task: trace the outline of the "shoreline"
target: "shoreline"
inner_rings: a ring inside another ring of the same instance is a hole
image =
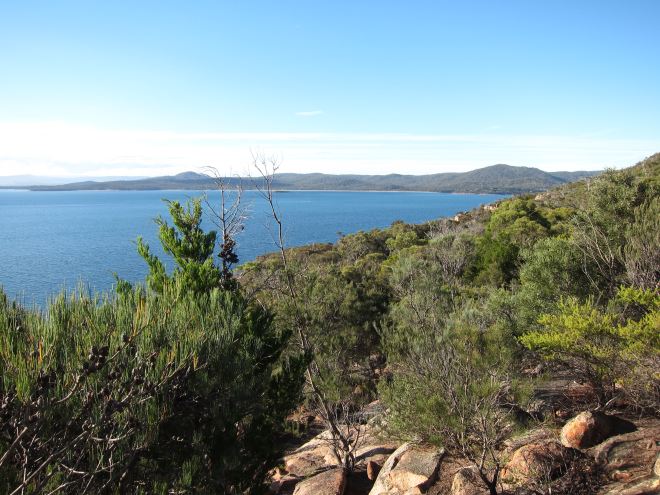
[[[466,195],[493,195],[506,196],[518,194],[532,194],[538,191],[518,192],[482,192],[444,191],[412,190],[384,190],[342,189],[272,189],[274,193],[312,192],[356,193],[412,193]],[[36,192],[40,193],[63,192],[185,192],[189,191],[202,193],[216,191],[218,189],[33,189],[29,187],[16,187],[0,186],[0,192],[4,191],[13,192]],[[243,189],[244,192],[251,191],[259,191],[255,188]]]

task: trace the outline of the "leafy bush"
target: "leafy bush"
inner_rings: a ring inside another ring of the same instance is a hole
[[[490,304],[494,315],[516,336],[539,327],[538,319],[541,314],[554,312],[560,299],[568,296],[587,297],[591,288],[589,280],[584,273],[584,266],[580,253],[571,240],[563,237],[550,237],[539,241],[531,248],[523,250],[521,254],[522,265],[520,267],[518,284],[510,291],[502,290],[490,293]]]
[[[387,430],[396,436],[444,446],[469,459],[478,469],[483,483],[495,494],[501,463],[498,449],[511,432],[518,389],[513,379],[511,363],[514,342],[489,324],[480,302],[471,300],[471,293],[461,286],[454,271],[446,268],[464,265],[460,259],[443,256],[438,263],[435,256],[426,252],[427,259],[411,252],[392,267],[391,282],[397,300],[391,307],[389,324],[382,331],[383,346],[387,357],[389,377],[378,385],[381,397],[389,411],[386,421]],[[448,238],[438,246],[447,245]]]
[[[573,218],[571,232],[575,244],[580,250],[588,268],[585,272],[592,282],[594,295],[608,299],[614,296],[619,285],[626,283],[644,283],[646,287],[654,287],[653,278],[658,282],[656,268],[649,264],[657,257],[657,244],[652,244],[658,232],[645,229],[657,227],[657,218],[653,218],[653,214],[658,211],[657,202],[658,191],[657,178],[649,177],[643,168],[637,170],[633,168],[620,171],[610,170],[591,181],[588,193],[581,196],[576,214]],[[646,274],[640,279],[638,271],[645,266]],[[643,259],[647,256],[651,257],[647,262]],[[657,206],[652,206],[654,200]],[[635,266],[641,262],[641,266]]]
[[[384,331],[383,336],[391,374],[389,380],[380,382],[381,397],[389,411],[386,421],[386,429],[397,437],[441,445],[470,460],[477,468],[482,481],[491,493],[495,493],[503,460],[500,453],[503,441],[510,436],[516,425],[515,412],[522,397],[520,388],[511,371],[510,353],[507,345],[496,332],[482,331],[465,314],[434,327],[421,326],[414,329],[409,326],[394,326]]]
[[[636,208],[634,212],[634,221],[629,225],[624,248],[624,261],[628,283],[638,287],[652,289],[657,286],[660,276],[660,196],[654,196]]]
[[[477,259],[472,271],[472,278],[479,284],[487,284],[495,286],[507,286],[517,277],[521,250],[532,247],[536,241],[549,235],[551,225],[544,212],[531,198],[516,198],[502,202],[488,220],[484,234],[477,239]]]
[[[620,289],[608,308],[603,310],[597,307],[592,299],[581,302],[575,298],[568,298],[559,302],[557,314],[543,314],[539,320],[543,328],[523,335],[520,340],[528,348],[538,352],[546,359],[561,363],[571,368],[575,374],[593,386],[601,407],[605,406],[615,397],[619,385],[625,385],[630,390],[634,390],[640,402],[658,408],[660,377],[657,372],[660,361],[660,296],[657,291],[629,287]]]

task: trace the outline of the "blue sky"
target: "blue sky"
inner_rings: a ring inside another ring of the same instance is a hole
[[[214,166],[225,172],[242,173],[254,149],[280,157],[283,171],[342,173],[428,173],[476,168],[496,163],[535,166],[549,170],[626,166],[660,149],[660,2],[656,1],[386,1],[182,1],[43,2],[0,0],[0,175],[27,173],[55,175],[153,175]]]

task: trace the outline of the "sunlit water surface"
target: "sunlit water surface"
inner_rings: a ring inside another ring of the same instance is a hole
[[[43,304],[49,296],[61,290],[75,288],[81,281],[92,290],[107,290],[113,286],[115,273],[130,281],[143,281],[147,271],[145,264],[136,252],[135,240],[141,234],[156,253],[162,255],[153,218],[161,215],[167,218],[167,207],[162,198],[184,201],[197,193],[180,191],[105,191],[37,192],[0,189],[0,285],[13,298],[18,298],[27,304]],[[395,220],[418,223],[454,214],[502,198],[496,195],[452,194],[404,192],[361,192],[297,191],[276,193],[276,200],[284,221],[287,246],[296,246],[316,242],[334,242],[339,235],[389,226]],[[245,229],[238,239],[241,262],[249,261],[261,254],[274,250],[267,203],[254,191],[246,191],[242,200],[248,212]],[[217,205],[219,193],[211,193],[208,198]],[[214,227],[206,218],[206,228]]]

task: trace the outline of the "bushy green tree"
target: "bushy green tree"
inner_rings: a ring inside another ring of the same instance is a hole
[[[484,234],[477,239],[477,255],[476,262],[473,268],[473,277],[478,284],[486,283],[496,286],[507,286],[517,277],[521,251],[532,246],[539,240],[551,234],[551,224],[541,208],[530,198],[523,197],[501,202],[488,221]]]
[[[521,263],[518,282],[510,291],[502,290],[490,293],[490,306],[494,315],[515,335],[530,331],[539,325],[538,320],[541,314],[554,312],[561,298],[571,296],[582,298],[587,297],[590,292],[590,283],[583,270],[583,260],[578,249],[571,240],[564,237],[549,237],[539,241],[531,248],[525,249],[521,254]]]
[[[431,260],[423,258],[420,253],[410,252],[398,258],[396,264],[390,268],[390,282],[395,301],[390,308],[390,317],[394,319],[400,328],[408,328],[411,332],[415,329],[420,329],[430,332],[440,329],[448,314],[452,312],[458,302],[455,297],[455,287],[444,278],[439,265]]]
[[[446,448],[469,459],[477,468],[485,487],[496,494],[502,460],[498,451],[502,442],[511,432],[517,387],[512,377],[512,360],[515,341],[495,327],[473,289],[461,283],[461,275],[470,257],[471,239],[444,233],[421,251],[403,254],[391,268],[390,281],[394,298],[387,323],[382,330],[382,344],[387,357],[389,375],[378,387],[387,410],[386,427],[390,433],[405,439],[432,443]],[[448,253],[444,250],[461,246],[461,251]]]
[[[198,293],[206,292],[214,288],[222,287],[228,283],[228,275],[223,276],[223,270],[215,263],[214,256],[216,245],[217,232],[213,231],[206,232],[202,227],[202,206],[200,198],[196,198],[183,205],[177,201],[167,201],[173,225],[169,225],[166,220],[161,217],[156,219],[159,229],[159,238],[165,252],[172,257],[176,265],[171,275],[168,275],[164,263],[155,255],[151,251],[149,247],[142,238],[138,238],[138,252],[145,260],[149,267],[147,282],[150,289],[161,294],[166,285],[176,281],[180,281],[180,286],[188,290]]]
[[[660,196],[655,195],[634,209],[634,222],[629,224],[627,231],[626,242],[623,251],[627,282],[637,287],[652,289],[658,286],[660,279]]]
[[[281,265],[275,260],[248,267],[242,278],[248,288],[261,284],[259,280],[266,280],[270,289],[257,291],[256,298],[274,310],[277,326],[282,329],[303,327],[305,343],[313,358],[310,367],[305,406],[323,418],[331,430],[334,426],[341,429],[341,433],[334,436],[332,446],[336,448],[339,463],[351,470],[355,461],[354,454],[361,421],[360,408],[375,398],[375,367],[378,363],[379,337],[376,329],[387,308],[388,294],[384,286],[386,281],[380,272],[381,255],[376,254],[374,259],[367,255],[353,263],[339,264],[337,258],[327,255],[327,247],[313,252],[309,249],[292,249],[287,252],[288,267],[293,276],[287,279]],[[290,297],[290,287],[297,297]]]

